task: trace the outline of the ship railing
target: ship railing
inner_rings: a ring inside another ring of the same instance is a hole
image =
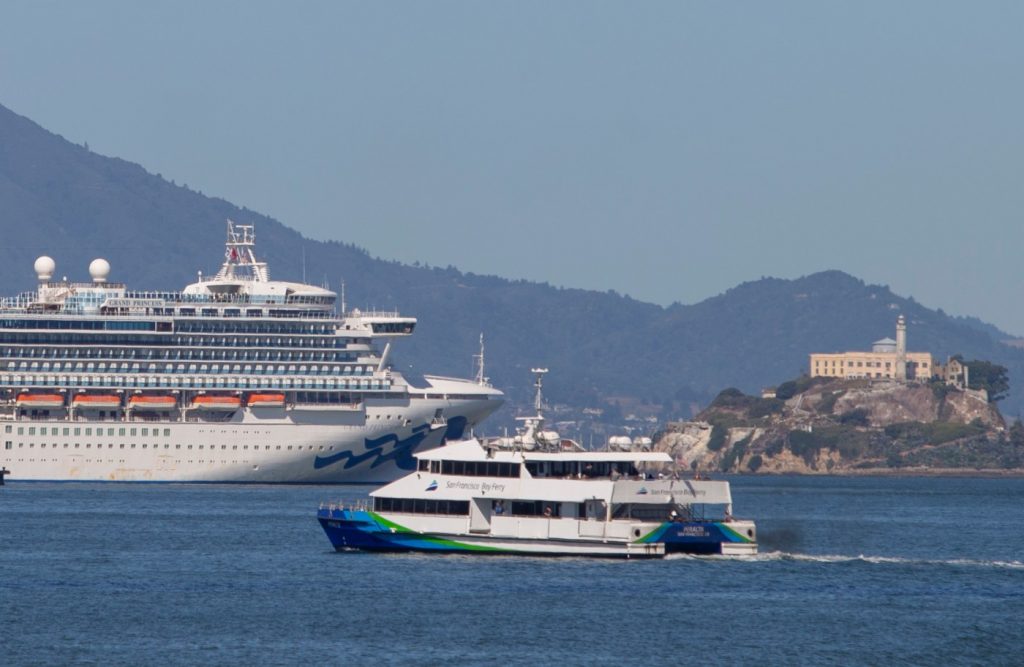
[[[372,511],[372,500],[367,498],[359,498],[357,499],[345,499],[329,501],[320,501],[319,510],[327,510],[331,512],[338,511]]]
[[[402,316],[399,311],[395,310],[390,311],[382,310],[365,310],[360,309],[347,311],[342,313],[342,318],[348,319],[367,318],[395,318],[410,319],[412,318]]]

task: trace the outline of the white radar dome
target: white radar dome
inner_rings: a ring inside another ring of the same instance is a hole
[[[47,256],[41,256],[34,262],[34,269],[40,281],[47,281],[51,279],[55,271],[56,265],[55,261],[51,258]]]
[[[89,272],[94,282],[99,283],[104,283],[106,282],[110,272],[110,264],[105,259],[97,258],[92,261],[89,266]]]

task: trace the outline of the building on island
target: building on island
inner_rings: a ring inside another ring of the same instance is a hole
[[[810,353],[809,373],[810,377],[865,378],[891,379],[900,381],[915,380],[926,380],[945,376],[943,365],[936,362],[930,352],[908,352],[906,346],[906,320],[901,314],[897,321],[896,339],[884,338],[875,342],[871,351],[851,351],[840,353]]]

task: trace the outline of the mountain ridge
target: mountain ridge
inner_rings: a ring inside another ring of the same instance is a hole
[[[170,182],[127,160],[102,156],[74,144],[0,105],[0,226],[6,237],[0,248],[0,282],[4,295],[33,288],[32,261],[44,253],[58,261],[57,276],[83,277],[90,260],[101,255],[111,261],[114,277],[139,288],[177,289],[195,279],[195,270],[213,271],[219,266],[225,219],[256,224],[259,256],[270,264],[272,276],[298,280],[304,267],[311,283],[327,282],[336,291],[344,278],[350,305],[397,308],[420,319],[417,335],[397,346],[394,359],[398,370],[469,376],[480,332],[485,332],[490,376],[516,403],[530,400],[530,366],[552,367],[546,386],[551,400],[580,407],[607,405],[612,398],[627,397],[649,407],[663,418],[688,417],[692,406],[706,403],[726,385],[754,391],[795,375],[806,366],[809,352],[864,348],[892,332],[898,313],[909,317],[911,349],[929,350],[942,360],[956,352],[1009,366],[1012,387],[1005,404],[1009,414],[1020,414],[1024,398],[1013,380],[1024,375],[1024,353],[995,340],[992,326],[973,318],[954,318],[838,270],[822,271],[793,279],[767,278],[743,283],[693,304],[653,305],[616,292],[588,290],[458,271],[455,267],[416,266],[379,258],[350,243],[311,240],[273,218]]]

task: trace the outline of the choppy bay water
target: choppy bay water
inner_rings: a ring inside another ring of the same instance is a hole
[[[314,518],[318,501],[359,495],[366,489],[327,487],[58,484],[10,483],[0,490],[0,664],[496,664],[500,665],[747,664],[1024,664],[1024,480],[965,478],[860,478],[734,477],[736,514],[758,520],[762,555],[748,559],[671,557],[663,562],[334,553]]]

